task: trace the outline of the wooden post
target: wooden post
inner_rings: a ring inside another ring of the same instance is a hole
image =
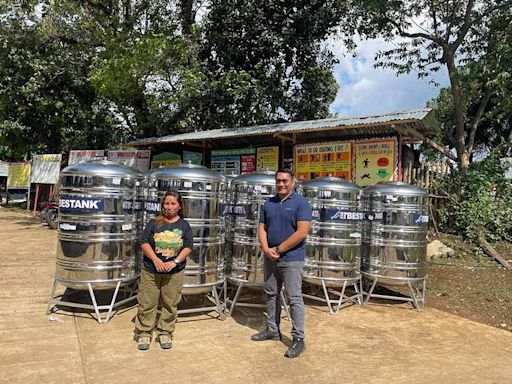
[[[37,208],[37,204],[39,196],[40,188],[40,184],[38,183],[37,182],[36,187],[34,202],[33,212],[35,215]],[[29,201],[27,203],[29,206]]]

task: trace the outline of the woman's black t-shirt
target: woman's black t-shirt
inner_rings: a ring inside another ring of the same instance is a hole
[[[191,228],[187,221],[180,217],[178,221],[174,223],[166,223],[159,226],[153,218],[146,226],[141,237],[140,244],[148,243],[160,259],[165,262],[172,260],[179,255],[183,248],[188,248],[193,249],[193,236]],[[148,257],[143,256],[143,265],[145,270],[155,273],[177,273],[185,268],[186,261],[182,261],[179,266],[168,272],[158,272],[153,262]]]

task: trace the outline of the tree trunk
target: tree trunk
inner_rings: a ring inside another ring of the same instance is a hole
[[[470,152],[468,154],[466,147],[465,133],[464,114],[465,116],[458,72],[455,63],[455,57],[448,47],[444,47],[444,55],[449,75],[454,106],[454,116],[455,126],[453,142],[455,143],[457,153],[457,157],[463,174],[467,174],[469,163]]]

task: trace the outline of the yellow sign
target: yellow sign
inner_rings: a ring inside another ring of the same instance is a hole
[[[29,161],[25,163],[13,163],[9,164],[7,184],[7,189],[28,189],[30,185],[30,180],[31,166]]]
[[[173,159],[175,160],[153,160],[151,163],[151,168],[153,169],[162,167],[165,168],[171,168],[176,166],[180,164],[182,160],[178,159]]]
[[[343,178],[350,181],[352,177],[352,149],[351,142],[333,142],[331,143],[324,143],[300,145],[296,145],[294,153],[295,173],[296,178],[300,181],[308,180],[323,176],[334,176]]]
[[[394,180],[397,167],[397,143],[396,139],[371,140],[355,142],[354,146],[355,150],[355,183],[360,186],[372,185]]]
[[[273,171],[277,171],[279,167],[279,149],[278,145],[273,147],[265,147],[257,148],[257,171],[262,171],[266,170]]]

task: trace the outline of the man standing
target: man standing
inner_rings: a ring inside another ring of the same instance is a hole
[[[302,294],[302,274],[305,256],[305,245],[304,241],[308,233],[312,214],[311,206],[304,198],[293,191],[295,184],[292,173],[288,170],[278,170],[275,175],[277,195],[271,198],[262,206],[258,231],[260,247],[266,256],[264,263],[264,274],[268,316],[266,329],[250,338],[254,341],[280,340],[281,336],[279,327],[281,310],[280,294],[283,283],[291,308],[292,331],[293,343],[285,353],[286,357],[295,358],[305,351],[304,332],[304,304]]]

